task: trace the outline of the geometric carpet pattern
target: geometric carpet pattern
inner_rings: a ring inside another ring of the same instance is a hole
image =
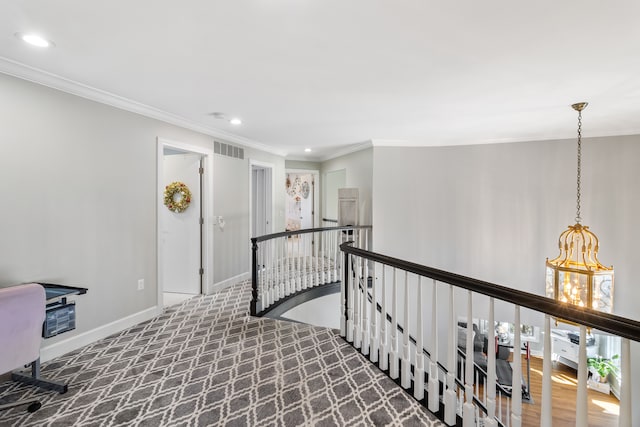
[[[0,384],[0,396],[16,399],[37,396],[42,403],[42,409],[29,414],[24,407],[0,412],[0,426],[224,426],[441,426],[440,422],[342,339],[333,330],[303,324],[249,316],[250,283],[244,282],[211,295],[195,297],[167,310],[156,318],[43,364],[42,375],[47,378],[69,383],[69,391],[63,395],[8,381]]]

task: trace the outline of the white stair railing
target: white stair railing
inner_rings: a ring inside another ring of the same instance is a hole
[[[433,412],[443,414],[444,424],[451,425],[517,427],[533,423],[548,427],[554,424],[552,408],[550,323],[552,318],[580,325],[580,350],[575,425],[586,425],[588,410],[585,398],[587,387],[586,327],[622,337],[621,362],[621,392],[619,425],[627,427],[634,425],[631,418],[630,375],[631,347],[628,340],[640,341],[640,322],[622,317],[560,304],[548,298],[461,276],[378,254],[345,243],[341,245],[343,256],[342,282],[345,307],[342,322],[346,327],[343,336],[398,383]],[[540,420],[524,420],[521,342],[520,332],[521,307],[544,314],[544,351],[541,408]],[[511,392],[506,391],[498,382],[496,367],[495,330],[495,299],[513,306],[513,317],[509,320],[514,326]],[[485,299],[488,308],[487,351],[487,372],[474,365],[473,321],[474,317],[473,302]],[[466,303],[459,301],[466,309],[464,350],[458,350],[458,326],[456,292],[466,291]],[[438,304],[438,288],[448,288],[448,305]],[[429,288],[425,278],[431,278],[431,301],[424,304],[423,298]],[[447,364],[441,366],[439,358],[443,354]],[[428,367],[428,379],[425,383],[425,360]],[[426,341],[423,335],[427,330],[429,337]],[[363,332],[363,324],[370,330]]]
[[[342,260],[339,245],[347,240],[356,239],[356,241],[369,242],[371,226],[346,226],[342,227],[327,227],[276,233],[252,238],[252,288],[251,315],[259,315],[287,298],[315,287],[337,282],[342,276]],[[368,325],[364,328],[368,331]]]

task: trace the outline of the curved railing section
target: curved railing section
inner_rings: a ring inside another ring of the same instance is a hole
[[[251,316],[259,316],[290,298],[311,288],[339,281],[342,269],[339,245],[346,241],[355,241],[361,248],[369,248],[371,226],[343,226],[341,227],[325,227],[282,232],[251,238],[252,250],[252,299],[250,305]]]
[[[619,425],[631,426],[631,341],[640,342],[640,322],[619,316],[560,303],[548,298],[372,252],[345,242],[339,246],[343,253],[342,284],[342,336],[418,400],[423,402],[431,412],[439,414],[447,425],[521,426],[523,421],[522,398],[522,385],[522,344],[520,332],[513,335],[513,357],[517,363],[510,363],[493,349],[486,351],[486,371],[479,373],[473,357],[458,357],[461,350],[467,355],[474,355],[474,324],[478,316],[478,304],[482,305],[488,326],[486,333],[490,348],[497,341],[494,326],[496,300],[503,308],[512,309],[511,319],[499,319],[520,326],[522,309],[538,312],[543,320],[543,364],[540,420],[527,420],[543,426],[552,426],[551,322],[572,323],[579,332],[579,356],[576,407],[576,425],[586,425],[588,409],[587,398],[587,329],[621,337],[620,396]],[[511,398],[501,395],[498,378],[497,360],[504,360],[511,371]],[[458,317],[459,310],[463,310],[464,316]],[[460,295],[464,296],[463,300],[455,302]]]

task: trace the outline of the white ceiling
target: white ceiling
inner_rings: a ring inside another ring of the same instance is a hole
[[[486,143],[575,137],[577,115],[568,105],[578,101],[591,102],[584,114],[584,136],[640,134],[640,0],[561,0],[519,1],[339,0],[1,0],[0,11],[0,71],[48,82],[56,76],[33,77],[39,69],[82,85],[138,102],[201,131],[239,142],[262,144],[291,158],[318,160],[367,142],[406,145],[441,145]],[[56,43],[56,48],[44,50],[23,44],[13,33],[37,31]],[[244,122],[239,128],[210,115],[213,111],[240,117]],[[314,149],[308,156],[302,151],[305,147]]]

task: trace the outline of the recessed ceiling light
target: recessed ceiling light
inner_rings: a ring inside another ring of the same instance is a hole
[[[19,33],[15,33],[15,36],[27,43],[34,46],[46,48],[47,47],[52,47],[56,45],[53,42],[44,38],[43,37],[33,33],[21,33],[17,32]]]
[[[234,125],[238,125],[242,124],[242,120],[238,118],[233,118],[229,120],[230,124]]]
[[[311,148],[305,148],[304,151],[308,153],[312,151]]]

